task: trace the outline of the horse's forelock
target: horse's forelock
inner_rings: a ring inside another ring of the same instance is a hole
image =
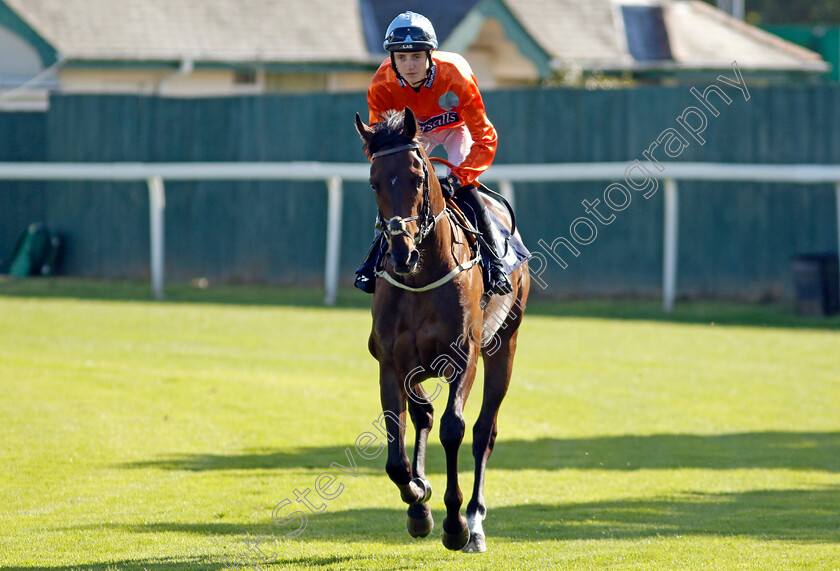
[[[374,128],[374,133],[365,146],[365,150],[369,156],[385,148],[411,143],[412,139],[403,134],[404,120],[404,111],[389,110],[385,113],[381,121],[370,125]]]

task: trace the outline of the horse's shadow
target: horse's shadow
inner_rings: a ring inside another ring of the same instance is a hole
[[[172,571],[176,570],[193,571],[218,570],[221,564],[210,557],[197,557],[195,558],[168,558],[125,560],[116,560],[103,563],[86,563],[82,565],[59,565],[53,566],[39,565],[2,567],[3,571],[113,571],[117,569],[121,571]]]
[[[229,559],[210,556],[181,558],[169,557],[150,559],[118,560],[101,563],[79,565],[37,566],[18,566],[2,567],[3,571],[166,571],[218,571],[222,569],[265,569],[259,560],[251,559],[250,561],[241,556],[248,554],[244,546],[241,553],[231,555]],[[334,565],[354,560],[365,560],[368,556],[358,555],[327,555],[323,556],[291,557],[279,557],[270,562],[284,567],[291,566],[296,569],[317,568],[329,568]]]
[[[534,440],[498,440],[488,466],[489,470],[548,470],[579,469],[606,470],[679,469],[688,468],[722,470],[751,468],[763,469],[813,470],[836,473],[840,471],[840,432],[791,432],[771,431],[713,435],[677,434],[610,436],[586,438],[546,438]],[[362,460],[350,446],[307,447],[284,449],[253,450],[231,455],[209,454],[190,454],[166,456],[158,459],[122,464],[123,468],[152,468],[193,471],[271,469],[327,469],[334,462],[347,466],[349,449],[361,474],[382,474],[385,454],[373,460]],[[442,447],[431,445],[428,453],[427,472],[431,474],[445,474]],[[466,445],[461,451],[462,458],[472,453]]]
[[[651,498],[635,498],[597,502],[518,505],[491,507],[484,527],[491,533],[491,540],[512,541],[626,540],[694,536],[749,537],[767,541],[840,544],[840,528],[837,515],[840,511],[840,485],[811,490],[784,489],[725,493],[687,493]],[[269,522],[256,524],[200,523],[99,524],[73,527],[99,531],[110,528],[142,534],[183,533],[208,537],[231,536],[262,538],[265,552],[274,555],[273,564],[283,566],[328,566],[353,559],[366,559],[366,555],[328,556],[291,555],[287,547],[293,542],[383,543],[401,545],[424,541],[437,541],[440,533],[438,527],[427,539],[410,539],[404,531],[405,512],[403,508],[365,508],[326,512],[309,518],[309,523],[301,535],[294,539],[284,537],[281,529]],[[115,567],[128,571],[146,571],[180,569],[195,571],[221,568],[221,560],[212,556],[182,560],[165,558],[150,560],[118,561],[100,565],[85,565],[85,569],[109,571]],[[75,569],[63,566],[20,566],[3,568],[21,571],[54,571]]]
[[[491,506],[485,526],[491,538],[516,541],[547,541],[625,539],[688,536],[745,536],[765,540],[840,543],[840,485],[808,489],[771,489],[736,492],[683,492],[654,497],[625,498],[591,502],[535,503]],[[717,435],[674,434],[563,439],[549,438],[530,441],[499,441],[490,463],[490,470],[539,470],[548,479],[556,471],[565,469],[605,471],[700,469],[705,470],[770,469],[840,473],[840,432],[754,432]],[[283,558],[282,541],[384,542],[399,545],[414,541],[405,534],[405,509],[394,502],[394,508],[327,509],[323,514],[309,515],[307,527],[296,540],[284,538],[284,530],[270,523],[234,524],[221,522],[187,523],[113,524],[118,528],[136,533],[179,533],[262,537],[273,542],[281,564],[296,564],[298,560]],[[333,461],[346,464],[346,446],[253,451],[237,455],[183,455],[125,465],[129,468],[153,468],[190,471],[284,469],[327,469]],[[446,473],[440,446],[431,448],[427,468],[430,473]],[[383,475],[384,455],[374,461],[359,461],[358,468],[364,475]],[[438,528],[431,535],[438,538]]]
[[[840,529],[837,524],[840,507],[840,485],[813,490],[784,489],[780,490],[756,490],[733,493],[691,492],[654,498],[640,498],[558,505],[532,504],[495,508],[489,511],[487,526],[493,536],[533,540],[572,540],[635,539],[651,537],[704,536],[746,536],[766,540],[840,543]]]
[[[748,536],[766,540],[840,543],[840,529],[837,515],[840,511],[840,485],[813,490],[786,489],[750,491],[734,493],[686,493],[655,498],[635,498],[595,502],[550,504],[540,503],[490,507],[485,525],[489,538],[505,538],[516,541],[635,539],[651,537],[702,536]],[[411,541],[404,533],[405,510],[396,509],[361,509],[325,513],[311,518],[305,534],[312,540],[338,539],[352,541],[392,541],[396,543]],[[374,531],[359,529],[359,522],[380,522]]]
[[[181,454],[165,455],[157,459],[117,464],[121,468],[140,469],[151,468],[200,472],[205,471],[236,470],[250,470],[301,469],[326,470],[334,461],[352,470],[346,452],[349,447],[359,473],[369,474],[382,472],[385,457],[384,452],[379,459],[371,461],[365,460],[356,454],[353,443],[345,446],[309,447],[302,447],[283,449],[252,449],[236,454]]]
[[[650,498],[634,498],[594,502],[549,504],[543,503],[491,507],[485,525],[491,537],[520,541],[548,541],[634,539],[654,537],[703,536],[747,536],[764,540],[832,543],[840,543],[840,528],[837,524],[840,511],[840,485],[809,490],[789,489],[718,493],[693,492]],[[122,531],[158,534],[168,532],[216,536],[222,535],[260,537],[281,555],[284,542],[364,542],[402,544],[418,541],[405,535],[405,509],[396,507],[341,510],[328,510],[318,515],[310,515],[307,526],[296,539],[285,539],[282,529],[268,522],[256,524],[190,523],[110,524]],[[431,537],[437,538],[440,530],[436,528]]]

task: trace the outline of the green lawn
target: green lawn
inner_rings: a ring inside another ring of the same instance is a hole
[[[414,540],[405,532],[405,508],[384,472],[384,456],[368,461],[352,451],[357,435],[370,430],[379,413],[376,363],[365,350],[370,321],[368,299],[343,291],[339,309],[318,306],[322,293],[312,290],[168,287],[168,302],[148,301],[148,286],[121,282],[106,284],[63,280],[0,281],[0,569],[224,569],[223,561],[240,561],[240,569],[840,569],[840,318],[806,321],[785,308],[682,303],[674,315],[664,316],[655,302],[532,302],[521,333],[513,384],[500,414],[499,439],[487,473],[488,553],[473,555],[447,552],[439,542],[443,516],[444,458],[437,436],[431,441],[427,472],[434,488],[431,503],[437,526],[429,539]],[[272,508],[287,498],[308,515],[307,527],[295,539],[283,535],[299,526],[272,523]],[[314,490],[318,475],[330,470],[338,476],[331,489],[342,494],[322,501]],[[462,489],[468,498],[472,483],[470,444],[462,447]],[[244,564],[248,540],[273,561]],[[324,508],[317,516],[295,500],[295,489]],[[478,390],[466,409],[469,424],[476,418],[481,393]]]

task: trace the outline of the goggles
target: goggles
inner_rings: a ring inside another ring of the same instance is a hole
[[[421,28],[412,26],[413,27],[402,27],[393,29],[384,41],[390,43],[404,42],[408,36],[415,42],[426,42],[432,40],[428,33]]]

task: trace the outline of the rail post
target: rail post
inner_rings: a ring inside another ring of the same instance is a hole
[[[678,187],[675,179],[666,179],[664,183],[664,237],[663,260],[663,308],[667,313],[673,310],[676,292],[678,253],[678,227],[679,223],[678,214]]]
[[[325,305],[330,306],[335,305],[337,299],[340,258],[340,243],[343,201],[343,182],[341,176],[333,176],[327,179],[328,195],[328,207],[326,245],[325,278]]]
[[[158,300],[164,299],[164,269],[165,231],[164,227],[165,191],[162,176],[157,175],[147,179],[150,204],[150,242],[151,274],[151,284],[154,297]]]

